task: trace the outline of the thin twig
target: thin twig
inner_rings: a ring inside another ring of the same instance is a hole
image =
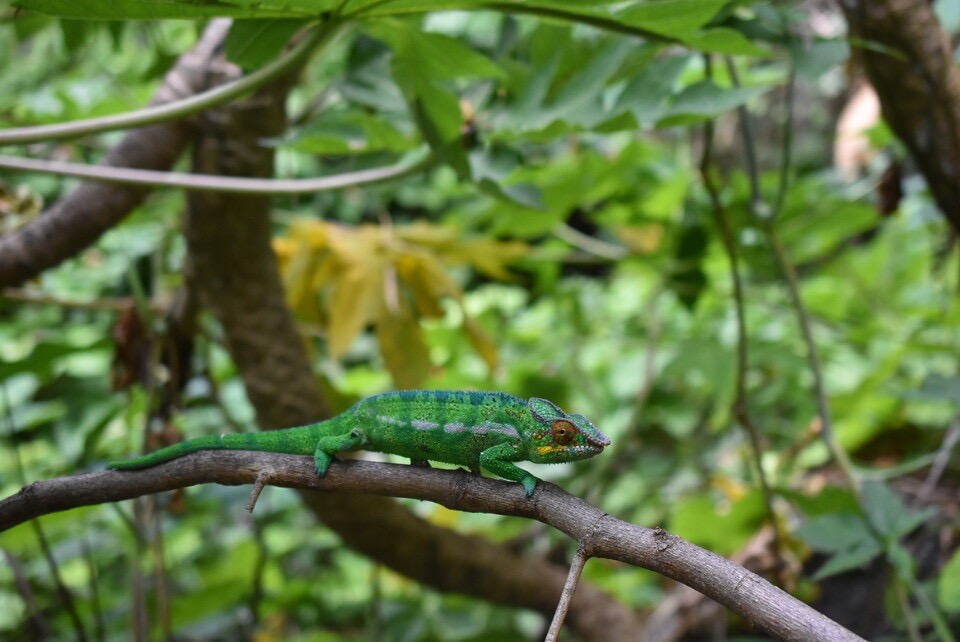
[[[94,639],[101,641],[106,640],[106,628],[101,597],[99,589],[100,584],[100,580],[89,533],[83,539],[82,546],[84,559],[86,563],[89,575],[88,584],[94,631]]]
[[[259,497],[263,490],[270,482],[270,472],[264,469],[257,477],[252,488],[245,507],[248,512],[252,513]]]
[[[545,642],[557,642],[561,629],[586,562],[589,557],[584,546],[579,545],[571,563],[565,584],[555,611],[553,619],[545,638]]]
[[[557,237],[573,245],[586,253],[611,261],[617,261],[626,257],[628,253],[626,247],[597,239],[582,232],[564,223],[559,223],[552,230]]]
[[[820,428],[823,439],[835,461],[847,479],[854,493],[860,495],[860,484],[854,467],[847,454],[837,440],[833,426],[819,354],[809,315],[800,293],[799,278],[774,226],[766,226],[768,236],[777,261],[787,281],[787,290],[796,313],[806,350],[809,366],[811,370],[821,424]]]
[[[727,209],[722,202],[719,188],[712,177],[714,124],[711,119],[704,125],[703,148],[699,166],[701,178],[711,203],[713,213],[728,260],[736,320],[737,344],[737,365],[735,377],[735,396],[732,406],[733,416],[746,432],[751,445],[751,456],[763,497],[768,521],[772,530],[772,551],[775,561],[774,571],[780,585],[785,585],[784,573],[786,569],[783,540],[774,505],[775,498],[763,466],[763,442],[749,410],[749,400],[746,383],[749,366],[749,342],[745,306],[745,293],[736,242]],[[711,67],[709,55],[707,57],[708,74]]]
[[[41,609],[38,604],[25,569],[22,563],[5,548],[0,548],[9,569],[14,578],[14,582],[27,610],[27,631],[30,635],[31,639],[40,640],[52,639],[52,635],[46,619],[41,616]]]
[[[188,190],[265,195],[284,195],[320,192],[381,182],[422,172],[438,162],[436,156],[431,154],[417,160],[400,162],[392,165],[328,176],[302,179],[275,179],[210,175],[160,171],[103,165],[91,165],[62,161],[46,160],[0,155],[0,168],[19,170],[74,177],[94,181],[151,187],[170,187]]]
[[[939,481],[950,460],[954,448],[960,438],[960,412],[958,412],[951,421],[940,447],[935,455],[927,476],[916,498],[916,504],[924,504],[927,500]]]
[[[86,642],[87,635],[71,592],[63,581],[58,564],[39,520],[35,519],[29,522],[38,543],[54,584],[57,593],[65,609],[73,627],[78,642]],[[12,406],[12,400],[5,382],[0,384],[3,404],[6,410],[11,438],[15,434],[17,425]],[[21,484],[26,484],[26,475],[19,449],[14,447],[15,470]]]
[[[737,109],[745,152],[745,163],[750,185],[750,212],[754,219],[766,233],[778,264],[786,280],[788,293],[797,316],[807,354],[808,362],[811,371],[821,425],[821,435],[833,458],[847,479],[854,493],[859,495],[860,489],[852,462],[835,437],[818,348],[814,338],[809,314],[801,296],[798,276],[773,222],[780,210],[765,211],[760,190],[759,170],[756,162],[755,141],[752,131],[751,118],[746,106],[742,105]],[[785,135],[783,146],[783,160],[781,164],[781,180],[786,182],[792,155],[791,150],[792,136]],[[731,58],[727,57],[727,66],[733,86],[740,87],[739,77]],[[778,193],[785,195],[786,189],[782,184]],[[781,207],[784,196],[778,195],[778,203]],[[793,123],[787,122],[784,129],[789,130]],[[792,115],[792,107],[788,112],[788,116]]]
[[[69,300],[39,292],[14,288],[5,288],[0,291],[0,302],[7,300],[40,305],[52,305],[63,308],[70,309],[119,312],[127,310],[134,301],[132,297],[106,298],[95,299],[90,301]],[[162,309],[162,304],[152,302],[151,307],[156,310]]]
[[[249,75],[235,81],[187,98],[130,112],[66,123],[9,129],[0,132],[0,145],[22,144],[63,139],[113,130],[147,126],[178,119],[212,108],[248,94],[293,70],[320,44],[331,39],[337,32],[342,23],[328,22],[311,31],[302,41],[279,58]]]

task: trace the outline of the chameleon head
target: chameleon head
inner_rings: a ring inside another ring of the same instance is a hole
[[[527,403],[535,425],[529,450],[528,460],[535,463],[559,463],[585,459],[600,453],[612,441],[581,414],[568,415],[555,405],[545,399],[531,398]]]

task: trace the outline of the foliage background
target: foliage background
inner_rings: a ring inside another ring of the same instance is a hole
[[[360,11],[355,26],[310,59],[289,99],[290,127],[273,145],[279,176],[302,177],[380,166],[430,144],[443,163],[410,178],[377,186],[274,199],[274,240],[287,294],[334,412],[360,397],[396,387],[479,388],[542,396],[591,417],[615,443],[603,458],[534,472],[632,522],[660,526],[724,556],[743,555],[796,594],[841,614],[855,603],[829,591],[828,577],[844,571],[863,582],[854,595],[880,596],[884,634],[948,639],[960,620],[960,557],[956,556],[957,461],[948,448],[959,423],[956,241],[898,143],[881,123],[868,130],[870,146],[852,181],[841,181],[832,162],[836,112],[858,81],[838,13],[819,4],[676,2],[640,3],[617,20],[656,36],[643,39],[581,24],[489,11],[406,12],[401,2]],[[0,535],[0,632],[10,639],[61,638],[82,629],[96,639],[122,639],[137,620],[158,636],[167,628],[188,639],[529,639],[543,626],[539,616],[425,588],[352,552],[315,522],[292,491],[269,489],[252,519],[241,512],[246,489],[203,487],[139,506],[101,506],[60,514]],[[85,470],[164,441],[218,431],[255,429],[255,415],[214,320],[202,315],[181,400],[162,414],[161,312],[183,284],[182,195],[157,189],[144,206],[83,253],[5,296],[0,313],[1,484],[4,497],[30,481]],[[117,11],[150,11],[141,17],[210,16],[203,4],[93,3],[65,18],[4,10],[0,50],[17,53],[0,64],[0,119],[7,128],[137,110],[148,101],[165,71],[200,36],[201,21],[103,21]],[[436,524],[482,535],[534,555],[565,556],[568,542],[519,520],[462,514],[410,502],[409,508]],[[300,22],[263,19],[271,5],[236,3],[226,9],[255,19],[232,28],[226,54],[249,71],[272,59]],[[0,206],[5,233],[20,228],[73,186],[73,180],[4,171]],[[672,589],[647,571],[593,561],[585,577],[637,612],[653,611]],[[17,153],[95,162],[117,137],[110,134],[17,148]],[[889,209],[877,196],[893,163],[903,167],[902,194]],[[937,9],[946,27],[957,27],[958,3],[940,1]],[[63,3],[37,1],[26,7],[69,15]],[[820,370],[811,366],[803,317],[819,353]],[[730,276],[731,248],[739,260],[740,296]],[[929,473],[938,452],[950,458],[938,478]],[[566,9],[592,15],[594,3],[566,3]],[[752,552],[772,535],[777,532],[769,557]],[[274,9],[293,18],[302,3],[288,2]],[[738,303],[749,341],[738,343]],[[832,422],[825,435],[821,391]]]

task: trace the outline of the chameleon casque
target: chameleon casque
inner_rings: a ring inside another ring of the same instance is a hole
[[[376,451],[411,458],[415,463],[430,460],[465,466],[478,473],[480,468],[522,485],[528,498],[533,494],[538,479],[512,462],[560,463],[586,459],[599,453],[612,442],[582,415],[566,413],[548,400],[537,398],[524,399],[502,392],[416,390],[385,393],[361,400],[340,415],[324,421],[293,428],[253,433],[198,437],[136,458],[111,461],[106,467],[113,469],[137,469],[151,466],[201,450],[242,450],[314,455],[317,475],[323,477],[336,454],[356,450]]]

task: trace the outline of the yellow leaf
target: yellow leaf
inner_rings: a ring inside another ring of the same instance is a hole
[[[329,231],[332,225],[326,221],[310,219],[298,219],[293,221],[289,229],[290,236],[300,242],[305,243],[316,249],[321,249],[327,246]]]
[[[338,358],[345,354],[355,338],[363,328],[375,320],[383,290],[382,272],[369,265],[361,265],[354,266],[347,271],[335,276],[332,295],[328,301],[327,312],[329,321],[328,338],[328,349],[332,358]]]
[[[468,264],[474,269],[492,278],[504,281],[517,281],[516,277],[505,268],[528,254],[530,249],[528,245],[522,242],[500,241],[489,239],[474,239],[463,243],[451,260]]]
[[[650,254],[658,250],[661,246],[664,234],[664,227],[656,223],[644,225],[626,225],[618,226],[614,231],[617,237],[635,254]]]
[[[417,222],[394,229],[396,235],[400,239],[408,243],[431,247],[442,247],[459,242],[460,233],[456,228],[445,225],[439,225],[423,222]]]
[[[303,244],[299,244],[296,250],[287,260],[284,266],[283,279],[288,305],[299,316],[313,319],[317,318],[317,294],[313,287],[312,276],[315,269],[315,254],[310,248]]]
[[[467,334],[469,341],[480,357],[484,360],[491,371],[495,371],[498,365],[499,359],[499,352],[496,344],[477,321],[464,313],[463,327]]]
[[[419,321],[406,309],[391,311],[384,306],[377,321],[376,330],[384,363],[390,373],[397,389],[412,389],[422,386],[430,370],[429,350],[424,341]]]
[[[396,264],[397,277],[411,290],[417,311],[423,316],[434,317],[442,317],[444,312],[441,302],[443,297],[448,296],[459,298],[461,294],[460,288],[455,281],[451,278],[442,265],[433,255],[426,253],[415,254],[407,253],[398,257]]]

